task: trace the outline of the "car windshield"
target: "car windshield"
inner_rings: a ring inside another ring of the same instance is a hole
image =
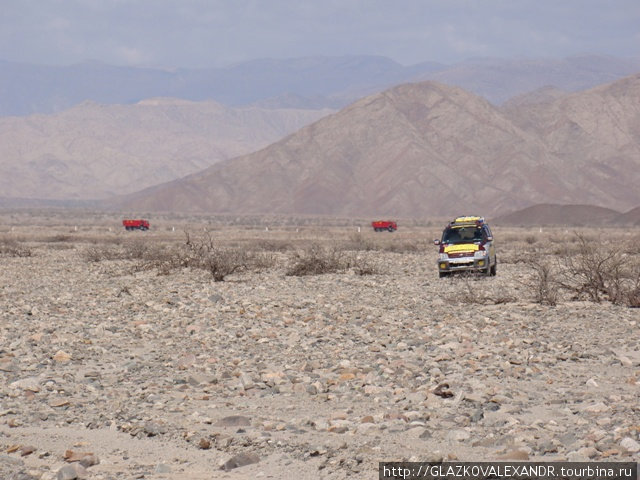
[[[458,227],[456,228],[447,228],[444,232],[442,242],[450,244],[473,243],[482,241],[482,229],[479,227]]]

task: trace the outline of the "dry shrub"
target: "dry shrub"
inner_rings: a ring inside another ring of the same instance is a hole
[[[567,292],[575,299],[585,299],[598,303],[605,301],[632,307],[640,307],[640,257],[623,244],[602,241],[575,233],[560,250],[557,246],[553,247],[553,253],[559,256],[554,264],[547,260],[537,258],[528,262],[534,273],[534,280],[529,286],[533,289],[536,302],[552,305],[557,303],[560,289]]]
[[[293,249],[294,248],[291,243],[287,240],[269,239],[262,239],[254,243],[255,249],[264,251],[269,252],[285,252]]]
[[[210,273],[214,281],[223,281],[229,275],[248,270],[262,270],[275,265],[275,259],[272,255],[255,253],[237,248],[221,247],[214,242],[210,235],[199,239],[192,239],[186,231],[186,241],[181,252],[181,264],[189,267],[203,269]]]
[[[114,260],[119,258],[120,254],[117,250],[112,247],[98,246],[93,246],[83,249],[82,256],[86,262],[94,263],[101,262],[107,260]]]
[[[189,233],[185,232],[186,240],[183,244],[170,246],[159,243],[149,243],[141,240],[127,242],[121,245],[96,245],[86,248],[83,253],[85,260],[89,262],[99,262],[107,260],[127,260],[137,262],[133,269],[135,271],[156,269],[159,274],[166,275],[178,269],[185,268],[203,269],[209,272],[215,281],[223,281],[229,275],[246,270],[261,270],[274,265],[275,261],[273,256],[266,253],[253,253],[239,247],[221,247],[214,242],[210,235],[199,238],[192,238]]]
[[[533,290],[535,301],[538,303],[553,306],[557,305],[559,296],[557,278],[557,273],[549,260],[535,257],[526,263],[533,269],[534,275],[534,280],[527,286]]]
[[[376,249],[376,244],[370,239],[361,233],[357,232],[350,235],[349,239],[345,242],[344,247],[346,250],[361,251],[370,251]]]
[[[23,244],[16,239],[7,237],[2,237],[4,238],[0,238],[0,256],[17,257],[32,257],[33,251],[29,247]]]
[[[417,241],[407,240],[402,241],[395,241],[388,243],[381,248],[381,250],[394,253],[415,253],[422,252],[428,248],[425,244]]]
[[[292,262],[286,272],[287,276],[301,276],[334,273],[348,269],[352,265],[344,250],[341,250],[334,246],[329,248],[314,243],[304,249],[297,251],[293,254]]]
[[[82,254],[85,260],[89,262],[97,262],[113,260],[152,260],[160,256],[165,254],[164,249],[159,244],[146,243],[142,241],[130,241],[121,245],[113,244],[97,244],[87,247]]]
[[[367,258],[358,256],[351,256],[350,264],[355,274],[360,276],[371,275],[376,275],[381,273],[379,269]]]
[[[625,254],[620,246],[609,244],[605,244],[586,238],[580,234],[576,234],[578,249],[578,253],[574,255],[564,255],[561,260],[564,266],[559,283],[565,289],[571,292],[578,298],[586,298],[596,303],[607,300],[617,304],[627,304],[629,295],[637,288],[640,280],[640,264],[637,257]]]

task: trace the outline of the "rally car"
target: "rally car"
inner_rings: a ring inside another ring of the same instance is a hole
[[[490,228],[482,216],[462,216],[456,218],[444,228],[441,239],[434,240],[434,244],[439,246],[438,267],[439,274],[441,278],[458,271],[472,271],[481,272],[487,275],[496,275],[497,269],[497,260],[493,237]]]

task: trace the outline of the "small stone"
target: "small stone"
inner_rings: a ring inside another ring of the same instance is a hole
[[[233,469],[252,464],[257,463],[261,460],[258,455],[253,453],[241,453],[236,455],[223,464],[220,468],[222,470],[228,471]]]
[[[22,390],[31,392],[36,393],[40,391],[39,380],[35,377],[26,378],[12,382],[8,387],[18,390]]]
[[[470,438],[471,435],[468,431],[459,429],[457,430],[452,430],[447,434],[447,438],[451,440],[461,442],[466,440]]]
[[[161,435],[167,433],[167,429],[166,426],[153,422],[146,422],[144,425],[144,432],[150,437]]]
[[[62,467],[57,473],[56,480],[73,480],[86,478],[87,473],[85,468],[78,464],[70,464]]]
[[[96,455],[92,454],[88,454],[83,457],[79,462],[83,467],[88,468],[95,465],[99,464],[100,462],[99,458]]]
[[[586,385],[590,387],[594,387],[595,388],[599,386],[597,382],[592,378],[591,377],[588,381],[587,379]]]
[[[70,361],[72,357],[71,356],[71,355],[67,353],[62,350],[58,350],[53,356],[53,360],[59,363],[66,363]]]
[[[598,456],[599,454],[598,450],[596,448],[592,447],[582,447],[576,452],[586,458],[592,459]]]
[[[11,418],[7,421],[7,425],[11,428],[16,428],[22,426],[22,422],[19,420],[15,418]]]
[[[155,468],[155,473],[160,474],[171,473],[172,471],[171,467],[168,465],[164,463],[159,463]]]
[[[482,419],[484,418],[484,413],[481,407],[475,410],[475,411],[471,416],[470,418],[471,422],[478,422]]]
[[[0,361],[0,371],[9,372],[18,372],[20,369],[18,365],[15,361]]]
[[[586,406],[582,410],[589,413],[602,413],[607,411],[611,408],[602,402],[599,402],[594,404]]]
[[[624,448],[626,450],[631,453],[636,453],[640,451],[640,443],[639,443],[632,438],[630,437],[626,437],[620,442],[620,446]]]
[[[220,427],[232,427],[247,426],[251,426],[251,420],[249,417],[237,415],[225,417],[217,421],[213,426]]]
[[[208,439],[204,438],[201,438],[198,443],[198,447],[201,449],[207,450],[211,448],[211,443]]]
[[[621,354],[618,358],[618,359],[622,365],[627,367],[631,367],[633,364],[632,360],[626,356],[622,355]]]
[[[19,451],[21,456],[26,456],[36,451],[36,447],[29,445],[25,445],[27,446],[22,446]]]
[[[507,452],[497,457],[498,460],[508,460],[521,461],[525,461],[529,460],[529,455],[526,451],[519,449],[515,449]]]

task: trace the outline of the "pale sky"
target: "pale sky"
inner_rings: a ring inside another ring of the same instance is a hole
[[[320,55],[330,56],[364,54],[385,56],[406,65],[427,61],[436,61],[449,64],[475,57],[563,57],[590,53],[640,58],[640,0],[0,0],[0,60],[53,65],[68,65],[89,59],[116,65],[167,67],[212,67],[259,58],[287,58]]]

